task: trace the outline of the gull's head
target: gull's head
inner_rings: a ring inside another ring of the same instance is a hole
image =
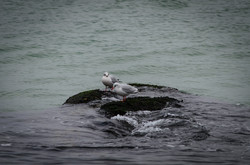
[[[117,88],[115,87],[119,86],[119,83],[117,82],[113,84],[113,88]]]
[[[104,75],[102,75],[108,77],[109,75],[109,73],[108,72],[104,72]]]

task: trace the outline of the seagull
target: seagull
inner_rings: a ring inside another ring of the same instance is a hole
[[[108,86],[109,87],[112,89],[113,89],[113,84],[120,81],[118,80],[120,79],[115,78],[114,76],[109,74],[108,72],[104,72],[104,74],[102,78],[102,82],[106,87],[105,91],[106,91]]]
[[[114,92],[118,94],[119,95],[123,96],[123,101],[122,99],[123,103],[126,99],[126,96],[130,95],[128,94],[133,94],[138,93],[138,89],[130,85],[124,83],[122,84],[117,82],[113,84]]]

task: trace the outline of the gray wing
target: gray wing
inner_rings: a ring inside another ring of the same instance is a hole
[[[113,75],[110,75],[110,76],[112,83],[118,82],[119,80],[120,79],[116,79]]]
[[[138,92],[137,88],[134,87],[129,85],[123,85],[122,88],[123,91],[127,93],[133,93]]]

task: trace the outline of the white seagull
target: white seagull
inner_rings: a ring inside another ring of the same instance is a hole
[[[108,72],[104,72],[104,74],[102,78],[102,82],[106,87],[105,91],[106,91],[108,86],[109,87],[112,89],[113,89],[113,84],[120,81],[118,80],[120,79],[115,78],[114,76],[109,74]]]
[[[122,84],[117,82],[113,84],[114,92],[118,94],[119,95],[123,96],[123,100],[121,101],[125,101],[126,100],[126,96],[130,95],[128,94],[133,94],[138,93],[138,89],[130,85],[123,83],[125,84]]]

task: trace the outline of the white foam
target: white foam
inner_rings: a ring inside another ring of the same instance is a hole
[[[159,120],[144,122],[139,125],[138,126],[137,128],[132,131],[132,134],[141,133],[147,133],[145,134],[149,133],[162,131],[162,130],[159,126],[163,125],[161,124],[166,120],[162,119],[159,119]]]
[[[167,113],[163,116],[166,117],[178,117],[180,115],[169,113]]]
[[[154,127],[159,125],[163,125],[161,124],[166,120],[164,119],[159,119],[159,120],[144,122],[143,123],[144,127]]]
[[[5,147],[9,147],[13,145],[10,143],[2,143],[0,146]]]
[[[138,122],[134,119],[131,117],[124,116],[120,115],[118,115],[113,117],[110,119],[115,119],[121,121],[125,121],[131,125],[134,125],[132,126],[137,127],[138,126]]]
[[[134,129],[132,132],[132,136],[133,135],[137,133],[147,133],[145,134],[149,133],[162,131],[162,129],[158,127],[142,127],[138,129]]]
[[[145,135],[149,133],[159,132],[162,131],[166,131],[166,128],[161,128],[164,123],[169,122],[171,122],[167,119],[162,119],[151,121],[145,121],[141,123],[138,123],[134,116],[126,116],[118,115],[113,117],[110,119],[121,121],[125,121],[131,125],[135,127],[135,128],[131,133],[132,135],[141,134]],[[141,112],[143,112],[142,110]]]
[[[130,116],[134,115],[138,115],[140,116],[144,115],[148,115],[152,113],[151,111],[140,111],[132,112],[134,111],[129,111],[125,114]]]

